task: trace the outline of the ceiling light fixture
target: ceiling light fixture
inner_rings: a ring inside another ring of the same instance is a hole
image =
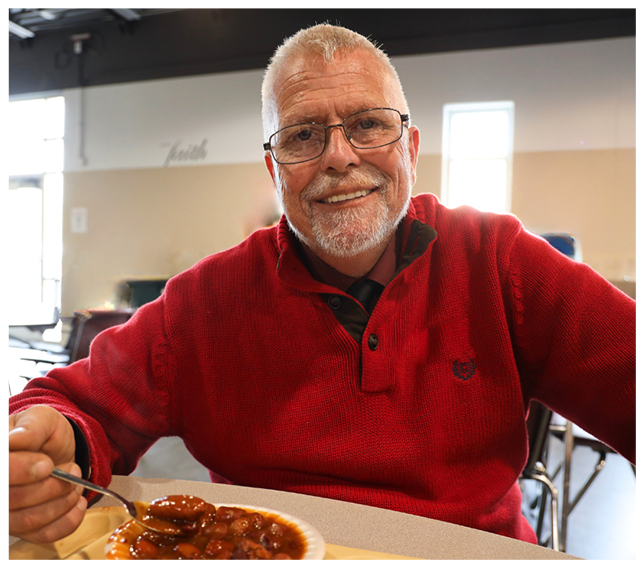
[[[9,32],[23,39],[31,38],[35,37],[35,33],[30,30],[19,25],[13,21],[9,20]]]
[[[122,17],[128,21],[132,21],[141,19],[141,16],[135,11],[131,9],[112,9],[113,12]]]

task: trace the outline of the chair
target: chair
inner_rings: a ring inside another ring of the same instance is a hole
[[[95,309],[87,309],[74,312],[73,317],[68,319],[71,323],[71,332],[65,348],[47,351],[32,349],[25,349],[25,354],[20,357],[21,360],[30,361],[47,365],[51,367],[60,366],[66,366],[89,355],[89,347],[94,338],[102,331],[110,327],[122,324],[129,320],[136,310],[128,308],[115,310]],[[37,376],[42,376],[46,371],[28,376],[23,374],[23,378],[31,379]]]
[[[546,500],[548,493],[550,497],[550,508],[552,547],[555,551],[560,551],[559,525],[558,521],[559,513],[558,491],[546,469],[547,444],[552,411],[537,401],[531,401],[526,424],[528,433],[529,453],[528,459],[520,479],[530,479],[540,482],[542,489],[541,495],[536,498],[531,505],[531,508],[538,508],[538,517],[537,526],[535,531],[540,545],[546,546],[549,538],[542,539],[541,536],[546,508]]]
[[[131,318],[135,311],[135,309],[122,309],[107,310],[97,309],[88,309],[74,312],[74,317],[72,325],[72,331],[70,335],[68,343],[69,355],[69,365],[80,359],[88,357],[91,343],[99,333],[111,327],[125,323]]]

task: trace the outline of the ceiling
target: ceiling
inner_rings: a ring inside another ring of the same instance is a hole
[[[11,95],[126,82],[263,68],[276,48],[285,38],[303,27],[322,22],[344,25],[374,39],[391,56],[483,49],[561,42],[635,36],[635,9],[183,9],[20,9],[9,9],[9,90]]]

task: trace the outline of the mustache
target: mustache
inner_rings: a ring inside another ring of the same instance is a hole
[[[368,165],[361,169],[355,169],[342,173],[326,173],[320,172],[316,176],[306,187],[301,194],[302,198],[309,200],[317,200],[331,193],[344,188],[367,187],[385,187],[390,184],[391,178],[380,169],[372,165]]]

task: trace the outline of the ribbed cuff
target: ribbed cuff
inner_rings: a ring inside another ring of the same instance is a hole
[[[66,417],[73,429],[75,441],[75,462],[81,469],[83,479],[89,480],[91,474],[89,446],[85,437],[81,429],[74,421],[67,417]]]

